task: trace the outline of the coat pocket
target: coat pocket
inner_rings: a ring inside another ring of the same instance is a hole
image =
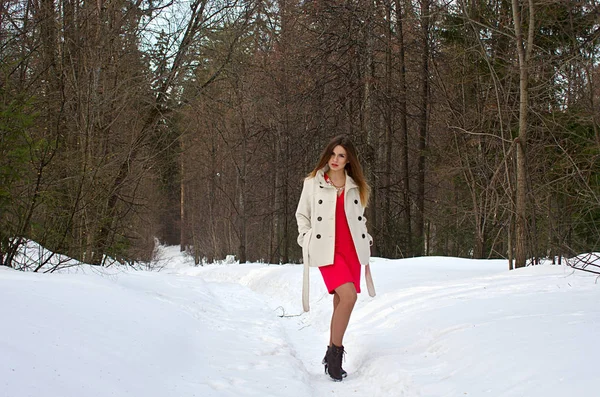
[[[305,265],[310,265],[310,261],[309,250],[310,242],[312,235],[312,229],[311,227],[304,235],[302,239],[302,246],[303,260]]]

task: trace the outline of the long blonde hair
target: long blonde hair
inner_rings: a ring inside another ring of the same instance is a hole
[[[361,203],[365,208],[369,202],[370,192],[370,187],[366,180],[360,163],[358,159],[357,152],[349,137],[344,135],[340,135],[333,138],[324,149],[316,166],[308,175],[310,177],[315,177],[318,171],[327,165],[335,147],[337,146],[341,146],[347,151],[347,162],[345,166],[346,173],[356,182],[358,186]]]

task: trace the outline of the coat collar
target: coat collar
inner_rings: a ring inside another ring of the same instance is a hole
[[[327,184],[324,178],[325,173],[329,170],[329,166],[327,165],[321,169],[317,171],[316,177],[319,184],[319,185],[325,187],[325,186],[329,186],[331,185]],[[345,170],[346,178],[346,191],[347,191],[354,188],[358,188],[358,186],[351,176],[350,177],[346,171]]]

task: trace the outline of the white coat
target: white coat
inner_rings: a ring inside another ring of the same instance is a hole
[[[335,235],[335,219],[337,196],[337,190],[325,181],[324,174],[328,169],[328,165],[317,172],[315,177],[305,179],[296,214],[298,229],[298,244],[302,247],[304,264],[303,291],[302,298],[304,311],[309,311],[309,267],[317,267],[331,265],[334,261]],[[373,238],[367,233],[366,219],[364,215],[364,208],[360,200],[359,188],[351,177],[346,174],[346,180],[344,196],[344,207],[350,230],[360,263],[365,266],[365,277],[368,291],[370,296],[376,296],[369,266],[370,250]]]

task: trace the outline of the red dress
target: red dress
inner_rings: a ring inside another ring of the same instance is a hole
[[[335,238],[334,261],[332,265],[323,266],[319,267],[329,293],[333,294],[336,288],[346,283],[353,282],[357,293],[360,293],[360,287],[361,267],[353,241],[347,220],[344,207],[344,202],[345,190],[337,198],[336,204],[335,225]],[[324,179],[328,180],[327,175]]]

